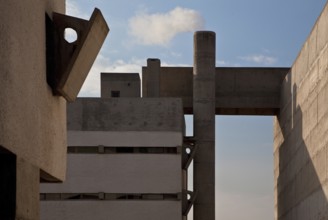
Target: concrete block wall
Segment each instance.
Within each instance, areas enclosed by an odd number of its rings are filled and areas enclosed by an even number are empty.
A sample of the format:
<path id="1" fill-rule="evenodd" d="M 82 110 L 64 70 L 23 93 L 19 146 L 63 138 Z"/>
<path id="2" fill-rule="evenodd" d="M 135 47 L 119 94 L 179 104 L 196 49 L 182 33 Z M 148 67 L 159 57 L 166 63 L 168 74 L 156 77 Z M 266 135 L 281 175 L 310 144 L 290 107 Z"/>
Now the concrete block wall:
<path id="1" fill-rule="evenodd" d="M 274 153 L 275 219 L 284 220 L 293 220 L 328 219 L 328 181 L 327 177 L 328 167 L 327 158 L 328 154 L 328 8 L 327 4 L 321 15 L 318 19 L 286 78 L 284 80 L 281 91 L 280 113 L 276 118 L 274 124 Z"/>

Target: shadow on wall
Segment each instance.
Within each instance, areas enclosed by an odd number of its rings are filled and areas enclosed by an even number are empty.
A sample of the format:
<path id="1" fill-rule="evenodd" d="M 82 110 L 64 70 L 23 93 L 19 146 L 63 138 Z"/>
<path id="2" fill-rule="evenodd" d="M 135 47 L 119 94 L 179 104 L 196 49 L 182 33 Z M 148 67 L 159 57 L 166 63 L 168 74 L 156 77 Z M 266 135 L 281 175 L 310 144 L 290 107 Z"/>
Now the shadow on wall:
<path id="1" fill-rule="evenodd" d="M 0 176 L 1 174 L 0 181 L 0 216 L 5 219 L 15 219 L 16 203 L 16 155 L 15 155 L 4 148 L 0 146 Z"/>
<path id="2" fill-rule="evenodd" d="M 326 194 L 327 192 L 327 163 L 327 146 L 326 141 L 324 141 L 328 128 L 326 120 L 318 120 L 318 93 L 313 90 L 300 107 L 298 100 L 298 95 L 302 95 L 295 84 L 291 88 L 291 73 L 289 73 L 283 85 L 286 90 L 282 92 L 285 96 L 282 101 L 286 105 L 281 109 L 281 113 L 277 117 L 278 124 L 276 124 L 275 141 L 275 179 L 276 183 L 275 193 L 276 207 L 275 220 L 307 220 L 314 219 L 319 220 L 328 219 L 328 202 Z M 281 135 L 281 142 L 277 141 L 276 137 Z M 285 94 L 288 94 L 288 99 Z"/>

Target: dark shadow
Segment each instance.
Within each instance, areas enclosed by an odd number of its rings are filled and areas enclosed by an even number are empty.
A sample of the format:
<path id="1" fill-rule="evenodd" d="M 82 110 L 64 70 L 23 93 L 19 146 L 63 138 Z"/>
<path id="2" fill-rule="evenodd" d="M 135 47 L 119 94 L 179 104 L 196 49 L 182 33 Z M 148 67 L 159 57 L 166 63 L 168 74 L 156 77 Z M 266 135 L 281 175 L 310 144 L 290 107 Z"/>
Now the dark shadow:
<path id="1" fill-rule="evenodd" d="M 3 220 L 11 220 L 15 219 L 16 203 L 16 156 L 10 152 L 0 146 L 0 177 L 1 175 L 0 182 L 0 219 Z"/>
<path id="2" fill-rule="evenodd" d="M 274 155 L 279 157 L 278 161 L 279 165 L 279 174 L 274 178 L 277 178 L 277 188 L 275 194 L 277 201 L 276 219 L 282 220 L 293 219 L 297 220 L 302 219 L 306 220 L 311 219 L 315 219 L 319 220 L 328 219 L 328 203 L 323 186 L 323 181 L 326 181 L 326 177 L 327 173 L 326 168 L 326 145 L 319 146 L 320 134 L 320 129 L 316 129 L 316 126 L 319 126 L 320 121 L 316 121 L 315 125 L 311 124 L 318 118 L 312 118 L 308 111 L 312 111 L 311 108 L 317 108 L 317 94 L 315 94 L 313 99 L 310 94 L 307 101 L 311 102 L 303 113 L 301 106 L 297 106 L 297 87 L 294 83 L 293 89 L 290 95 L 291 101 L 286 109 L 282 109 L 277 118 L 283 136 L 283 140 L 278 149 L 279 155 Z M 287 88 L 291 88 L 291 73 L 289 76 Z M 308 134 L 307 137 L 303 138 L 304 134 Z M 324 137 L 324 132 L 321 136 Z"/>

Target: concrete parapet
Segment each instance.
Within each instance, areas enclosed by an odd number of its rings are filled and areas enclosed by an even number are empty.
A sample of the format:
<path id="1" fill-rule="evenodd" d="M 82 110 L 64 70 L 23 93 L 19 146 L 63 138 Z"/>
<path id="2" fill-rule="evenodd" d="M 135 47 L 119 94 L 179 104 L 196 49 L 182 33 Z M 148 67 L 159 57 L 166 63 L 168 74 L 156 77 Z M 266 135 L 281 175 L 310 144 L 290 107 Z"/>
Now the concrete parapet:
<path id="1" fill-rule="evenodd" d="M 185 127 L 181 99 L 175 98 L 120 98 L 116 99 L 110 98 L 105 98 L 101 99 L 97 98 L 79 98 L 76 102 L 69 104 L 67 112 L 68 116 L 68 130 L 73 130 L 77 131 L 81 130 L 90 131 L 173 131 L 184 131 Z"/>

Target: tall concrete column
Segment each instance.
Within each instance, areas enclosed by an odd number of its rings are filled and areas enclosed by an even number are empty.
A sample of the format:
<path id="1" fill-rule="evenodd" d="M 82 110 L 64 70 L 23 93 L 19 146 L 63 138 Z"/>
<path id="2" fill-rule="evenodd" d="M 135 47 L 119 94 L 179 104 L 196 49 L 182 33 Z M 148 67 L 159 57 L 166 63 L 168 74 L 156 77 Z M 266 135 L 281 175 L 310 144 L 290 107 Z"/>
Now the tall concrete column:
<path id="1" fill-rule="evenodd" d="M 193 206 L 194 214 L 194 220 L 215 220 L 215 36 L 216 38 L 215 32 L 201 31 L 194 34 L 194 57 L 193 80 L 193 103 L 194 125 L 194 137 L 196 141 L 197 148 L 197 152 L 194 159 L 194 191 L 197 191 L 197 196 Z"/>
<path id="2" fill-rule="evenodd" d="M 147 96 L 150 97 L 159 97 L 160 95 L 160 68 L 161 64 L 159 59 L 150 58 L 152 59 L 147 59 L 147 71 L 148 75 L 147 86 Z"/>

